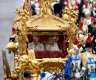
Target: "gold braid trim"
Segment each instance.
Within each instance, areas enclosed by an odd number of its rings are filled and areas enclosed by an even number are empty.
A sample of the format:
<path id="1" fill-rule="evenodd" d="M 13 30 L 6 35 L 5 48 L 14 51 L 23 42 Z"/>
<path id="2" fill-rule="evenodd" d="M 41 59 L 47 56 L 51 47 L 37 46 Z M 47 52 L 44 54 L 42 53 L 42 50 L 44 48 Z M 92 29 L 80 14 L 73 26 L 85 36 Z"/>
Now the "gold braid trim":
<path id="1" fill-rule="evenodd" d="M 92 21 L 91 25 L 94 30 L 96 30 L 96 24 L 94 25 Z"/>
<path id="2" fill-rule="evenodd" d="M 91 33 L 88 33 L 88 35 L 91 35 Z"/>
<path id="3" fill-rule="evenodd" d="M 84 45 L 84 36 L 81 38 L 79 38 L 78 34 L 82 34 L 80 33 L 79 33 L 76 35 L 78 43 L 77 45 Z"/>
<path id="4" fill-rule="evenodd" d="M 92 28 L 94 24 L 93 25 L 93 21 L 91 24 Z"/>

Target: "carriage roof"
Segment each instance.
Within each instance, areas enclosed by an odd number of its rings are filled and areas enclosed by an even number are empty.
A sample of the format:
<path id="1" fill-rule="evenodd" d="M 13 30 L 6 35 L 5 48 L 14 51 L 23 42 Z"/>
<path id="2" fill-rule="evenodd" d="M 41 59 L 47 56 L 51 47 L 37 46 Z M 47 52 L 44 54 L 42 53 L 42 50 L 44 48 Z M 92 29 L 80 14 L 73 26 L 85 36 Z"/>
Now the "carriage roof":
<path id="1" fill-rule="evenodd" d="M 35 31 L 37 28 L 37 31 L 59 31 L 61 27 L 64 27 L 64 31 L 66 31 L 66 29 L 67 29 L 69 25 L 62 19 L 53 15 L 50 13 L 44 14 L 44 12 L 43 12 L 38 15 L 32 17 L 28 22 L 26 27 L 30 29 L 32 29 L 34 26 Z M 50 14 L 50 15 L 49 16 L 49 14 Z"/>

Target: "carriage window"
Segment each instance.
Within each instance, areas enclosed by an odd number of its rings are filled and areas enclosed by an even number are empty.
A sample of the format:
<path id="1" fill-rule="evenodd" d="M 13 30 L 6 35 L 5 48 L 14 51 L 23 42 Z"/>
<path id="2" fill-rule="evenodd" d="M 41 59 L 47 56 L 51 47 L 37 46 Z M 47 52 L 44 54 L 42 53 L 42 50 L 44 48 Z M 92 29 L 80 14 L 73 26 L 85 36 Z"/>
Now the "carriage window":
<path id="1" fill-rule="evenodd" d="M 46 50 L 53 51 L 60 51 L 60 50 L 57 43 L 59 41 L 56 39 L 59 39 L 55 36 L 57 35 L 50 35 L 52 36 L 47 35 L 45 36 L 33 36 L 29 37 L 33 39 L 30 39 L 30 41 L 28 45 L 28 49 L 34 49 L 36 52 L 37 50 L 42 51 Z"/>
<path id="2" fill-rule="evenodd" d="M 29 41 L 28 45 L 28 49 L 34 49 L 36 52 L 37 50 L 42 51 L 46 50 L 53 51 L 63 51 L 59 49 L 62 49 L 60 48 L 59 48 L 58 41 L 60 36 L 59 33 L 54 32 L 50 33 L 52 32 L 44 32 L 38 33 L 34 32 L 33 35 L 32 34 L 29 38 L 28 36 Z M 61 41 L 61 43 L 62 43 L 62 42 Z"/>
<path id="3" fill-rule="evenodd" d="M 42 58 L 58 58 L 59 57 L 64 58 L 67 54 L 67 43 L 65 43 L 66 39 L 65 37 L 64 39 L 64 35 L 61 33 L 56 32 L 58 33 L 55 32 L 39 32 L 41 33 L 37 32 L 38 33 L 34 32 L 32 34 L 28 35 L 28 39 L 29 41 L 28 45 L 28 49 L 34 49 L 35 51 L 35 57 L 39 59 Z"/>

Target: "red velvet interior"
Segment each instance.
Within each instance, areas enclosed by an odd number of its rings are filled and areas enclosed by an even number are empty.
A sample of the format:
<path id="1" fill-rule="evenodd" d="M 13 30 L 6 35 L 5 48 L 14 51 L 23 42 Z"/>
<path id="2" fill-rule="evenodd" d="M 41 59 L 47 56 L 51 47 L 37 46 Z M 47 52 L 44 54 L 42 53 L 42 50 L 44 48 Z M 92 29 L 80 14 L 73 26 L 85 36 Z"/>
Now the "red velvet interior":
<path id="1" fill-rule="evenodd" d="M 35 56 L 37 59 L 46 58 L 60 58 L 58 57 L 65 58 L 66 56 L 64 54 L 59 51 L 52 51 L 47 50 L 43 51 L 35 51 Z"/>

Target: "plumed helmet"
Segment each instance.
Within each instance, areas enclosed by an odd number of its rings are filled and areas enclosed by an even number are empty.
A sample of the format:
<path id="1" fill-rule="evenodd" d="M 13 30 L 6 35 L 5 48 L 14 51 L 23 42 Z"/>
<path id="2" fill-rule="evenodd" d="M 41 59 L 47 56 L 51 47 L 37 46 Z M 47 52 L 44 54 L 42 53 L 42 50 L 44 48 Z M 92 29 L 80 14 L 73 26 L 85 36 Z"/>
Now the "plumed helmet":
<path id="1" fill-rule="evenodd" d="M 88 30 L 87 19 L 84 19 L 83 23 L 82 30 L 87 30 L 88 33 Z"/>
<path id="2" fill-rule="evenodd" d="M 69 1 L 73 4 L 75 4 L 75 0 L 71 0 Z"/>

